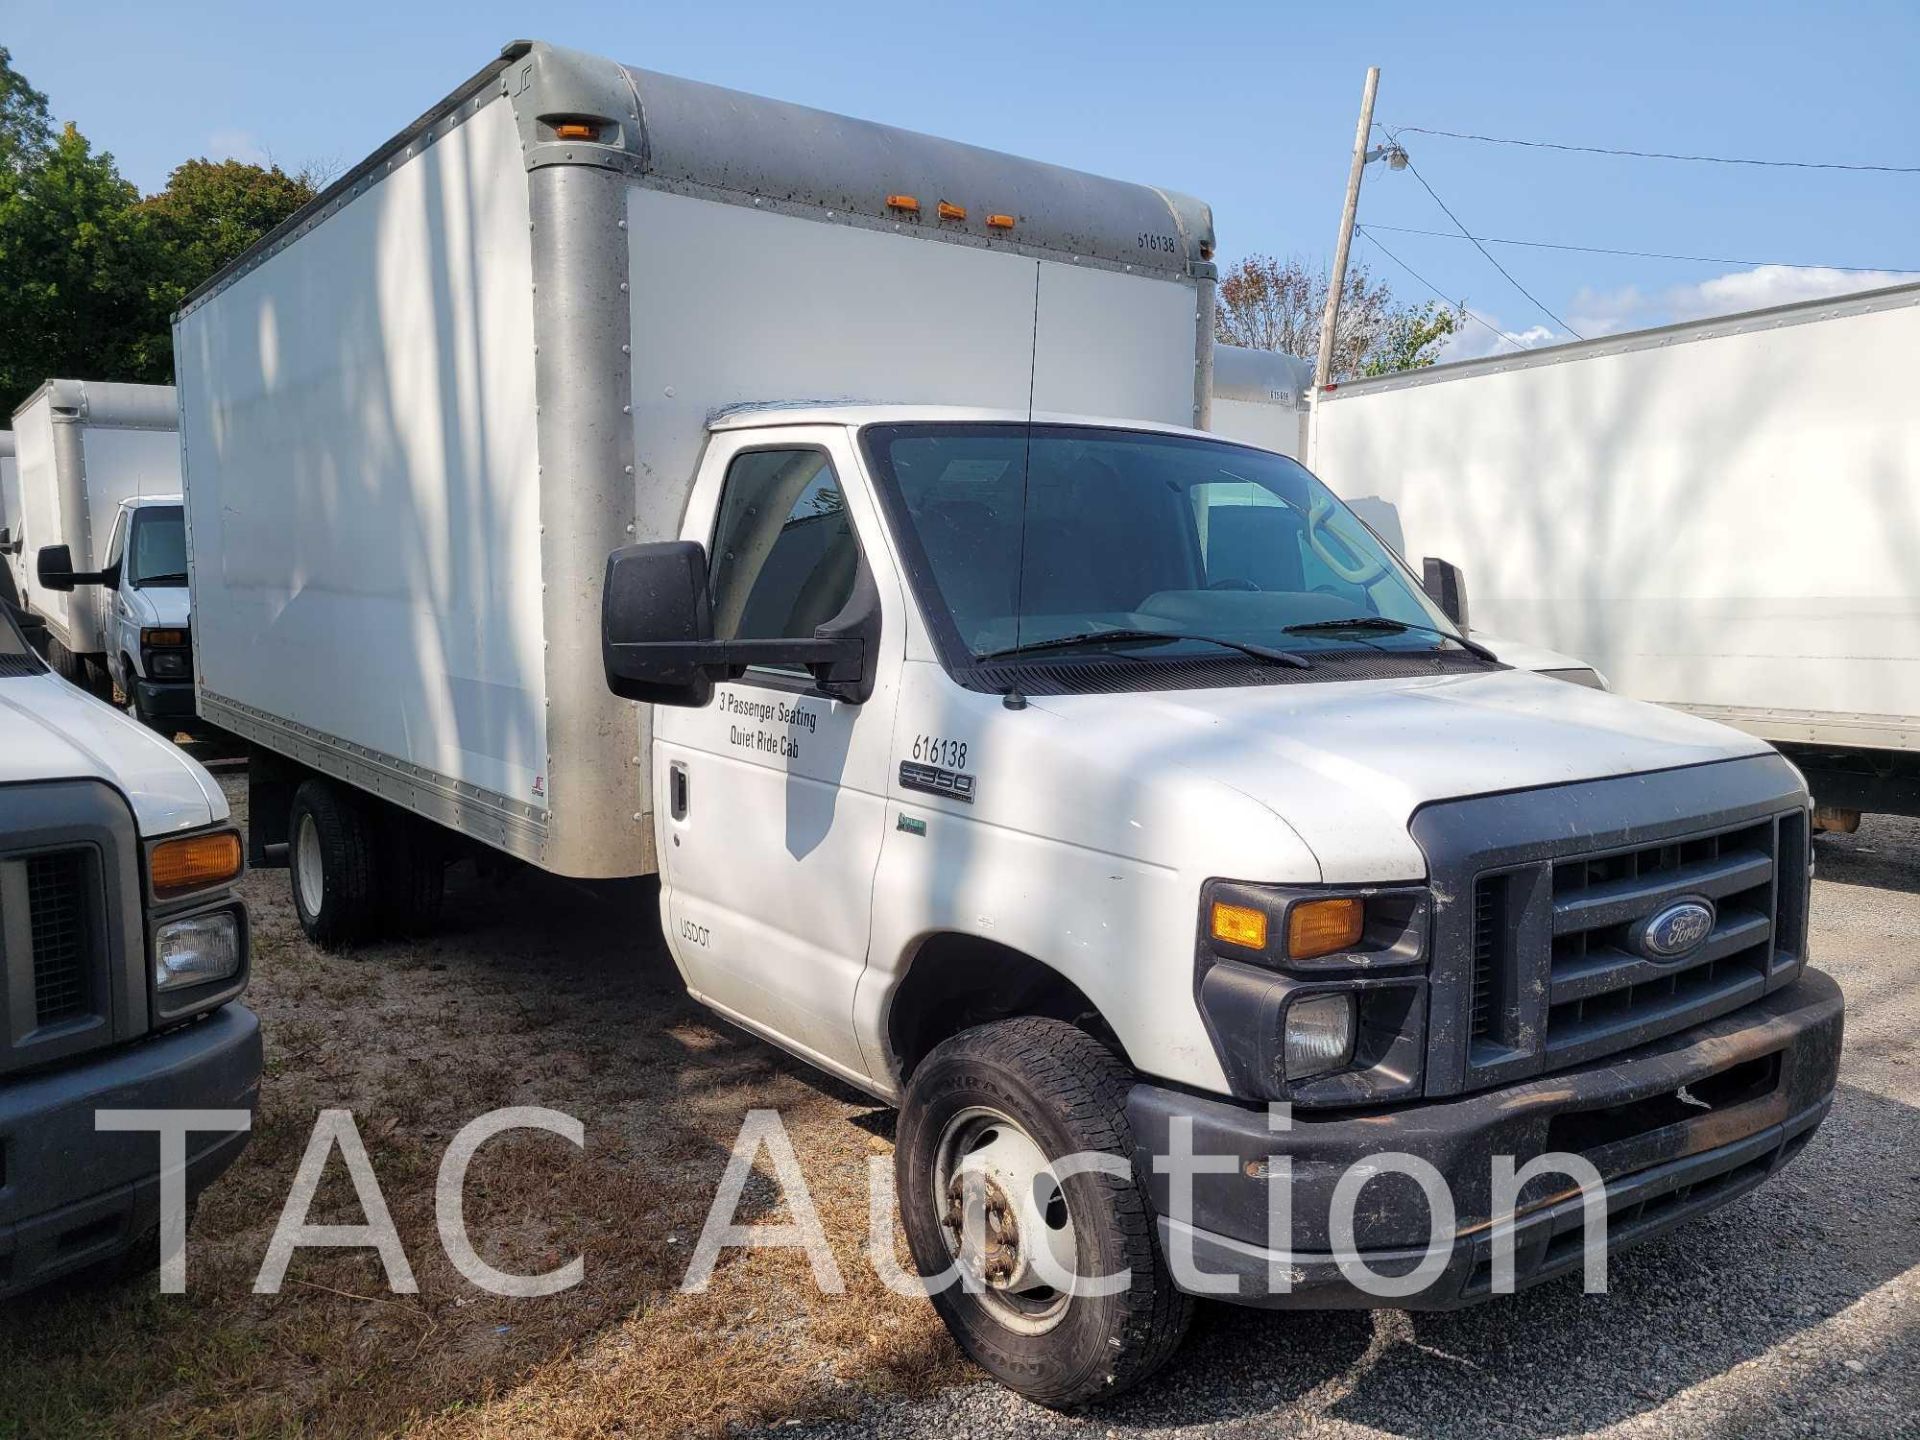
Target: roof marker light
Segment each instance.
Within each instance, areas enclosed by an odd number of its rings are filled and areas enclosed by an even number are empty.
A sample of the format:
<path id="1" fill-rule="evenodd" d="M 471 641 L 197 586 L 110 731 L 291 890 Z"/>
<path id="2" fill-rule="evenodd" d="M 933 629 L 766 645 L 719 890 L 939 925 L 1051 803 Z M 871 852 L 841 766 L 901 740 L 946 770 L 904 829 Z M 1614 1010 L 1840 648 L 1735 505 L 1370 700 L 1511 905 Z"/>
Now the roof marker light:
<path id="1" fill-rule="evenodd" d="M 920 203 L 916 196 L 905 194 L 889 194 L 886 198 L 886 204 L 889 209 L 916 214 L 920 211 Z"/>
<path id="2" fill-rule="evenodd" d="M 985 224 L 990 228 L 1004 230 L 1012 230 L 1015 226 L 1015 217 L 1009 214 L 991 213 L 985 217 Z"/>
<path id="3" fill-rule="evenodd" d="M 965 221 L 967 214 L 966 208 L 941 200 L 937 206 L 937 217 L 943 221 Z"/>

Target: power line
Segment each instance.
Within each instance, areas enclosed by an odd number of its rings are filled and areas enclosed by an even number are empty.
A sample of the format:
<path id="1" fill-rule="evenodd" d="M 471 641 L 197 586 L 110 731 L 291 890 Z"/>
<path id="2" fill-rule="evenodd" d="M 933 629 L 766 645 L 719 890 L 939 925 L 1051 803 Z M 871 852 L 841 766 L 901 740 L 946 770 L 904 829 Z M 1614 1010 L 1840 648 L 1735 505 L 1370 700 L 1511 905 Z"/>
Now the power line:
<path id="1" fill-rule="evenodd" d="M 1461 236 L 1471 241 L 1489 263 L 1538 309 L 1576 339 L 1585 338 L 1523 286 L 1467 228 L 1439 196 L 1409 159 L 1405 163 L 1406 170 L 1413 175 L 1440 208 L 1454 224 Z M 1397 142 L 1394 132 L 1388 131 L 1389 137 Z"/>
<path id="2" fill-rule="evenodd" d="M 1485 143 L 1622 157 L 1757 167 L 1901 174 L 1920 174 L 1920 166 L 1902 166 L 1832 162 L 1817 162 L 1634 150 L 1495 136 L 1413 126 L 1400 127 L 1400 133 L 1413 133 Z"/>
<path id="3" fill-rule="evenodd" d="M 1455 307 L 1456 302 L 1451 301 L 1438 289 L 1371 234 L 1366 226 L 1356 226 L 1357 230 L 1376 248 L 1425 288 L 1443 305 Z M 1498 338 L 1517 349 L 1525 351 L 1532 348 L 1492 324 L 1461 303 L 1457 304 L 1459 310 Z"/>
<path id="4" fill-rule="evenodd" d="M 1562 251 L 1703 263 L 1837 271 L 1851 273 L 1903 273 L 1893 268 L 1814 264 L 1806 262 L 1785 262 L 1664 253 L 1488 236 L 1480 236 L 1485 243 Z M 1400 233 L 1458 240 L 1462 236 L 1453 232 L 1387 225 L 1375 225 L 1370 228 Z"/>

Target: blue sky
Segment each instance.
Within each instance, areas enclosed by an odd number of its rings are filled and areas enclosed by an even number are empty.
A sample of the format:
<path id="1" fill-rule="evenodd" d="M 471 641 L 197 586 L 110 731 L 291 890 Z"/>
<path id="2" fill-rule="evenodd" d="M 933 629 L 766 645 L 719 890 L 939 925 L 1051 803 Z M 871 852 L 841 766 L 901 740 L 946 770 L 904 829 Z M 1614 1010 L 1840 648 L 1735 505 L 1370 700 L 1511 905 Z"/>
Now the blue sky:
<path id="1" fill-rule="evenodd" d="M 1365 66 L 1382 65 L 1381 122 L 1609 147 L 1920 166 L 1920 7 L 1913 4 L 1323 4 L 972 4 L 766 3 L 512 5 L 481 0 L 455 5 L 92 2 L 84 10 L 7 0 L 3 38 L 18 66 L 144 189 L 159 188 L 172 164 L 197 153 L 343 165 L 362 157 L 517 35 L 575 45 L 637 64 L 1193 193 L 1213 203 L 1224 259 L 1255 251 L 1330 253 Z M 1920 177 L 1684 164 L 1500 147 L 1412 134 L 1401 137 L 1427 180 L 1476 234 L 1758 261 L 1920 271 Z M 1504 266 L 1569 326 L 1589 335 L 1879 282 L 1886 277 L 1492 247 Z M 1463 241 L 1382 231 L 1379 239 L 1440 290 L 1527 341 L 1567 335 Z M 1413 177 L 1369 167 L 1361 223 L 1447 231 L 1451 224 Z M 1405 297 L 1426 298 L 1424 287 L 1362 240 L 1354 248 Z M 1496 336 L 1471 326 L 1458 354 L 1500 347 Z"/>

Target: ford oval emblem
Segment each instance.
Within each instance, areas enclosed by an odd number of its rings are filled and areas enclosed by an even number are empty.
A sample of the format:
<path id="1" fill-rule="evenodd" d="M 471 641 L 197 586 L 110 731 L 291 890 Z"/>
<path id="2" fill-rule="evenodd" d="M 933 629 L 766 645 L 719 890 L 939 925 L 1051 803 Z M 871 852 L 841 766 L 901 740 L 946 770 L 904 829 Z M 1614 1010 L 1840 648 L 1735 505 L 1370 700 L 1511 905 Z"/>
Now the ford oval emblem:
<path id="1" fill-rule="evenodd" d="M 1636 926 L 1634 937 L 1636 947 L 1649 961 L 1664 962 L 1679 960 L 1698 948 L 1715 927 L 1716 915 L 1712 902 L 1702 897 L 1688 897 L 1668 905 Z"/>

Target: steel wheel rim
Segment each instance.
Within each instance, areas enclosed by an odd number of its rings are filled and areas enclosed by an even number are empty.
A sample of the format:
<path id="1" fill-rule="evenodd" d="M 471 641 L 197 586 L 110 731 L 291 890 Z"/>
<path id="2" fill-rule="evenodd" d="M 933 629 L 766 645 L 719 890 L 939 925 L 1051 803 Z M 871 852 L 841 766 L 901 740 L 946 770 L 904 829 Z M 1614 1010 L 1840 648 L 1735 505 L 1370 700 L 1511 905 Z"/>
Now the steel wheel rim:
<path id="1" fill-rule="evenodd" d="M 324 871 L 316 823 L 311 813 L 302 813 L 295 838 L 295 877 L 302 905 L 309 916 L 318 917 L 324 898 Z"/>
<path id="2" fill-rule="evenodd" d="M 999 1324 L 1020 1335 L 1043 1335 L 1057 1326 L 1066 1314 L 1074 1292 L 1049 1285 L 1035 1258 L 1042 1253 L 1053 1263 L 1052 1275 L 1078 1276 L 1077 1233 L 1065 1192 L 1044 1151 L 1019 1124 L 1002 1112 L 986 1107 L 969 1107 L 946 1121 L 936 1148 L 930 1199 L 952 1262 L 961 1269 L 962 1282 Z"/>

